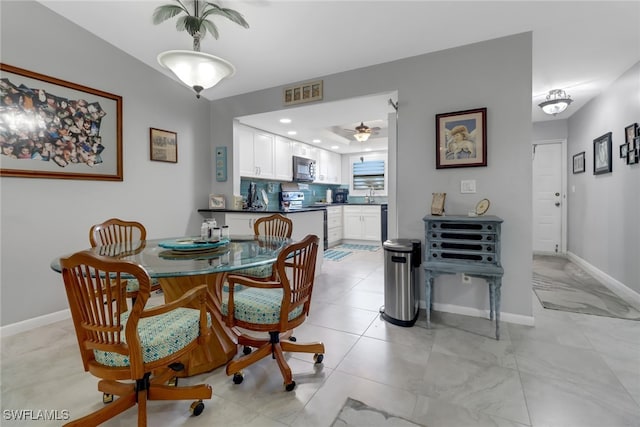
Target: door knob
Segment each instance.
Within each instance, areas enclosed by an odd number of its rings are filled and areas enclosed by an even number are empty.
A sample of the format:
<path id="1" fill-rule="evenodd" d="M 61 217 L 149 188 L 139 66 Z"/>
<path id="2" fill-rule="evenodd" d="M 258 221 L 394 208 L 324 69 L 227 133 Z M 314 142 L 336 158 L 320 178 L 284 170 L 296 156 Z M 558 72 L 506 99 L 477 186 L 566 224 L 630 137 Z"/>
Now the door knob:
<path id="1" fill-rule="evenodd" d="M 560 206 L 560 202 L 555 202 L 555 206 L 557 207 Z"/>

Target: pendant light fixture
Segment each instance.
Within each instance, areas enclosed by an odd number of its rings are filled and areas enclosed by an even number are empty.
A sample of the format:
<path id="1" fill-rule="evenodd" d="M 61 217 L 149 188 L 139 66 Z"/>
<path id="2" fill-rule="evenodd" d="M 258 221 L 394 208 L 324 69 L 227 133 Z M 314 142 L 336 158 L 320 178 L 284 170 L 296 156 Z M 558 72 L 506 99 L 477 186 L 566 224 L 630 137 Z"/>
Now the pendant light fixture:
<path id="1" fill-rule="evenodd" d="M 184 14 L 176 21 L 176 29 L 180 31 L 187 31 L 193 38 L 193 51 L 185 50 L 172 50 L 160 53 L 157 58 L 159 64 L 168 69 L 186 85 L 194 89 L 197 99 L 203 90 L 213 87 L 225 78 L 233 76 L 236 68 L 228 61 L 213 55 L 200 52 L 200 41 L 209 31 L 216 40 L 219 34 L 216 25 L 207 17 L 216 15 L 222 16 L 245 28 L 250 27 L 241 14 L 234 10 L 221 7 L 212 2 L 195 0 L 193 1 L 177 1 L 173 4 L 160 6 L 154 11 L 153 18 L 154 24 L 158 24 L 177 15 Z M 185 4 L 193 4 L 193 15 Z"/>
<path id="2" fill-rule="evenodd" d="M 547 114 L 554 116 L 566 110 L 569 105 L 574 101 L 567 95 L 565 91 L 560 89 L 555 89 L 549 91 L 545 101 L 539 104 L 539 107 Z"/>

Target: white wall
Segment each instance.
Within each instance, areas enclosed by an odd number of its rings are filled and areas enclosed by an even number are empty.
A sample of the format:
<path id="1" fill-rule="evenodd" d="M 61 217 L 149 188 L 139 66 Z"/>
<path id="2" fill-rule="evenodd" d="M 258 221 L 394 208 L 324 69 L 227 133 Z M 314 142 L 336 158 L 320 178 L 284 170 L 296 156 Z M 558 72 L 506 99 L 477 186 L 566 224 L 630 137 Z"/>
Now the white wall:
<path id="1" fill-rule="evenodd" d="M 324 83 L 323 102 L 327 102 L 389 91 L 398 90 L 399 112 L 397 150 L 397 194 L 389 194 L 389 203 L 397 199 L 398 237 L 424 238 L 424 225 L 422 219 L 429 210 L 432 192 L 447 192 L 446 212 L 450 214 L 466 214 L 482 197 L 491 199 L 490 213 L 504 218 L 503 231 L 502 258 L 505 271 L 502 295 L 502 311 L 517 316 L 531 317 L 531 276 L 532 272 L 531 211 L 531 95 L 532 37 L 530 33 L 516 35 L 323 77 Z M 435 170 L 435 114 L 487 107 L 488 167 Z M 211 117 L 213 128 L 213 145 L 226 145 L 232 153 L 233 117 L 282 109 L 282 86 L 213 102 Z M 462 285 L 459 276 L 445 276 L 438 279 L 434 296 L 436 303 L 479 310 L 488 309 L 488 288 L 479 278 L 474 286 Z M 477 194 L 460 194 L 461 179 L 476 179 Z M 212 188 L 217 192 L 232 194 L 232 183 Z"/>
<path id="2" fill-rule="evenodd" d="M 1 20 L 1 62 L 123 96 L 123 144 L 124 182 L 13 178 L 1 177 L 1 325 L 5 325 L 66 309 L 67 303 L 60 275 L 49 269 L 52 258 L 89 247 L 88 232 L 91 225 L 112 217 L 138 220 L 145 224 L 150 238 L 166 237 L 198 232 L 201 217 L 195 210 L 207 206 L 211 175 L 209 103 L 195 98 L 189 90 L 113 47 L 35 2 L 2 2 Z M 175 131 L 178 135 L 178 164 L 151 162 L 149 158 L 149 127 Z"/>
<path id="3" fill-rule="evenodd" d="M 637 63 L 612 84 L 609 88 L 578 111 L 568 121 L 568 167 L 571 172 L 572 156 L 582 151 L 586 152 L 586 172 L 578 174 L 569 173 L 568 186 L 568 251 L 577 256 L 634 291 L 640 294 L 640 164 L 628 165 L 619 156 L 619 147 L 624 141 L 624 128 L 635 122 L 640 122 L 640 63 Z M 612 174 L 593 175 L 593 140 L 608 132 L 612 132 Z"/>

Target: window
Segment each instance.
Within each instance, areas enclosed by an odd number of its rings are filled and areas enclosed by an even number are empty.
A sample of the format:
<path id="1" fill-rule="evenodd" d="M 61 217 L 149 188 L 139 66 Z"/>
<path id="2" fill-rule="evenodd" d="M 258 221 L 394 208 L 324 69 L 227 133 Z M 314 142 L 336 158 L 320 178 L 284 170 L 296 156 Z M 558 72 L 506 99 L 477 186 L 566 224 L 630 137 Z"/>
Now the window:
<path id="1" fill-rule="evenodd" d="M 350 159 L 350 194 L 357 196 L 363 196 L 368 195 L 372 188 L 377 196 L 385 196 L 387 193 L 387 176 L 386 171 L 387 161 L 387 157 L 386 153 L 370 153 L 359 156 L 352 156 Z"/>

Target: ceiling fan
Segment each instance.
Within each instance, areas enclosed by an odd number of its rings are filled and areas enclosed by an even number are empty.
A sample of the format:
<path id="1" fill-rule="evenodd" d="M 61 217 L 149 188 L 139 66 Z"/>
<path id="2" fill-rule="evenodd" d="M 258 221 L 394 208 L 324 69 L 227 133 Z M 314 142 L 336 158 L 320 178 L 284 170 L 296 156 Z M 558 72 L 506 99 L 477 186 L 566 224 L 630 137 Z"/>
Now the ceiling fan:
<path id="1" fill-rule="evenodd" d="M 362 121 L 359 126 L 356 126 L 354 130 L 349 129 L 345 129 L 345 131 L 353 133 L 355 139 L 360 142 L 366 142 L 371 135 L 376 135 L 380 131 L 380 127 L 369 127 L 365 125 Z"/>

